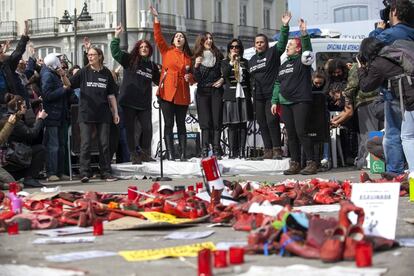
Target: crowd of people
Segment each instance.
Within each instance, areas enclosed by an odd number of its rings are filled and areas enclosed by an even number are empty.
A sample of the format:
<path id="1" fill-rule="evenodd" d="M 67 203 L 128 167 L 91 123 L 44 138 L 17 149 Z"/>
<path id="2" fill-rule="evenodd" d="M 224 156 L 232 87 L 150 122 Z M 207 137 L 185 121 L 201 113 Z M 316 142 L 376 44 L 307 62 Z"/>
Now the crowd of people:
<path id="1" fill-rule="evenodd" d="M 198 36 L 191 50 L 185 32 L 176 32 L 168 43 L 164 37 L 156 8 L 149 7 L 154 20 L 154 41 L 162 57 L 162 65 L 150 61 L 154 50 L 149 40 L 138 40 L 130 52 L 121 50 L 119 37 L 124 28 L 117 25 L 110 47 L 112 56 L 124 71 L 120 80 L 119 69 L 110 71 L 104 64 L 104 55 L 101 49 L 94 47 L 88 38 L 84 39 L 84 66 L 68 68 L 63 55 L 51 53 L 42 59 L 36 59 L 34 47 L 29 41 L 27 23 L 15 50 L 9 55 L 5 54 L 10 46 L 8 42 L 0 45 L 0 93 L 2 113 L 0 139 L 2 145 L 0 179 L 2 183 L 22 179 L 24 186 L 39 187 L 38 177 L 44 170 L 48 181 L 66 180 L 67 146 L 67 134 L 70 121 L 70 105 L 78 104 L 77 124 L 80 130 L 80 179 L 85 184 L 93 175 L 91 168 L 91 149 L 93 140 L 97 140 L 99 155 L 99 170 L 101 178 L 107 181 L 114 181 L 111 171 L 111 163 L 115 152 L 119 162 L 131 162 L 135 164 L 154 161 L 151 151 L 152 133 L 152 91 L 154 85 L 158 86 L 157 96 L 164 120 L 165 159 L 186 161 L 187 138 L 185 121 L 190 103 L 190 85 L 197 85 L 196 96 L 197 118 L 201 131 L 201 157 L 207 157 L 211 152 L 220 159 L 224 153 L 222 147 L 222 130 L 227 127 L 228 158 L 246 158 L 247 122 L 257 120 L 264 147 L 262 159 L 280 159 L 284 157 L 281 124 L 286 128 L 290 165 L 284 174 L 315 174 L 330 158 L 328 141 L 314 141 L 306 129 L 313 119 L 314 97 L 312 92 L 321 91 L 326 99 L 326 105 L 321 107 L 326 113 L 320 124 L 328 124 L 332 127 L 346 127 L 346 138 L 358 145 L 355 150 L 348 142 L 345 153 L 359 169 L 366 166 L 368 133 L 382 128 L 385 120 L 384 153 L 388 175 L 403 174 L 407 161 L 409 170 L 414 171 L 414 90 L 411 78 L 394 78 L 405 72 L 401 66 L 380 55 L 382 49 L 397 40 L 414 40 L 414 27 L 407 25 L 414 8 L 408 0 L 391 1 L 389 29 L 382 23 L 362 42 L 358 56 L 353 62 L 338 58 L 328 60 L 323 68 L 312 69 L 313 56 L 311 42 L 304 19 L 299 21 L 301 37 L 289 40 L 290 12 L 283 13 L 279 42 L 271 48 L 265 34 L 256 35 L 254 45 L 256 53 L 249 61 L 243 57 L 244 45 L 240 39 L 233 39 L 227 43 L 227 52 L 223 53 L 214 44 L 214 34 L 207 32 Z M 176 154 L 174 146 L 174 122 L 176 126 L 179 146 Z M 21 59 L 27 49 L 29 56 L 28 61 Z M 336 111 L 338 115 L 330 119 L 329 111 Z M 286 61 L 280 62 L 283 52 L 287 55 Z"/>

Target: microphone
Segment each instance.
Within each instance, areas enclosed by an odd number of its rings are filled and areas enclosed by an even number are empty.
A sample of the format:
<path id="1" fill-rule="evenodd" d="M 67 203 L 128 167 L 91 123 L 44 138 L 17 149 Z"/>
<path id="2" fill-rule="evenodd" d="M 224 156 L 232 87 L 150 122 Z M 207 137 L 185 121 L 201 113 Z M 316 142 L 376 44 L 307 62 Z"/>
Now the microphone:
<path id="1" fill-rule="evenodd" d="M 190 67 L 191 66 L 187 65 L 185 67 L 186 74 L 189 74 L 190 72 Z"/>

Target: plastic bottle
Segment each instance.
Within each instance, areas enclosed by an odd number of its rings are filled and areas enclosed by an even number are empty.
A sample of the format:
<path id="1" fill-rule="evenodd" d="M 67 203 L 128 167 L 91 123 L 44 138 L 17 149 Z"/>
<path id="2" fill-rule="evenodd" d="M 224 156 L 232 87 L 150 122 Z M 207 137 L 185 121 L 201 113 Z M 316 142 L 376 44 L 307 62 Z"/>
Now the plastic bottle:
<path id="1" fill-rule="evenodd" d="M 22 201 L 19 197 L 12 193 L 8 196 L 10 197 L 12 210 L 15 214 L 19 214 L 22 213 Z"/>

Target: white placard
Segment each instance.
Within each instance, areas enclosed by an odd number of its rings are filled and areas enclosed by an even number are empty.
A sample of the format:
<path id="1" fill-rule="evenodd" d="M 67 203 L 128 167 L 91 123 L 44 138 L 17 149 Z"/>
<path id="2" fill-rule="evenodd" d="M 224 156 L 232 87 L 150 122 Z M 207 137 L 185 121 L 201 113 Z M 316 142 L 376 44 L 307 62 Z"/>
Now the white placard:
<path id="1" fill-rule="evenodd" d="M 205 238 L 215 233 L 213 232 L 215 231 L 203 231 L 199 232 L 173 232 L 163 238 L 167 239 L 186 240 L 201 239 Z"/>
<path id="2" fill-rule="evenodd" d="M 73 252 L 69 253 L 54 255 L 47 256 L 45 257 L 47 261 L 54 262 L 66 262 L 83 260 L 102 257 L 115 256 L 118 254 L 115 252 L 97 250 L 93 250 L 91 251 Z"/>
<path id="3" fill-rule="evenodd" d="M 395 239 L 396 225 L 397 218 L 400 187 L 400 183 L 371 183 L 355 184 L 352 185 L 352 191 L 351 200 L 355 205 L 364 209 L 365 217 L 363 227 L 365 234 L 379 236 L 389 239 Z M 356 221 L 356 217 L 355 217 L 351 220 Z"/>

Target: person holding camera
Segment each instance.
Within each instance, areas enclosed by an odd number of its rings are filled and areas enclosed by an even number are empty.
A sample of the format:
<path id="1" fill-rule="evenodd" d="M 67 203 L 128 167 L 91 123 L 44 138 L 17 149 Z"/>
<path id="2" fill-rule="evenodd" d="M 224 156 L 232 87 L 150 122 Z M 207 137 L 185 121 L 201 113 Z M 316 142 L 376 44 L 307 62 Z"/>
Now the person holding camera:
<path id="1" fill-rule="evenodd" d="M 386 161 L 386 174 L 383 176 L 393 177 L 404 172 L 404 154 L 401 139 L 401 130 L 402 120 L 401 111 L 399 105 L 398 97 L 388 90 L 383 87 L 381 90 L 384 95 L 385 132 L 383 142 Z M 388 0 L 384 1 L 386 8 L 381 11 L 381 18 L 383 21 L 377 23 L 376 29 L 369 34 L 369 37 L 373 37 L 381 41 L 386 45 L 392 44 L 395 40 L 409 40 L 414 41 L 414 29 L 411 25 L 414 17 L 414 8 L 412 3 L 408 0 Z M 389 21 L 390 27 L 386 29 L 387 21 Z"/>
<path id="2" fill-rule="evenodd" d="M 403 148 L 410 172 L 414 172 L 414 154 L 413 150 L 414 146 L 414 93 L 413 78 L 409 76 L 400 77 L 404 73 L 404 69 L 399 65 L 392 61 L 380 55 L 380 50 L 386 45 L 381 41 L 372 37 L 363 39 L 360 48 L 360 53 L 357 58 L 358 66 L 359 85 L 362 91 L 370 91 L 379 88 L 384 82 L 388 80 L 391 94 L 399 95 L 400 99 L 396 102 L 403 101 L 405 111 L 403 115 L 404 119 L 401 126 L 401 136 Z M 387 163 L 387 167 L 393 165 Z M 387 151 L 385 155 L 387 160 Z"/>

